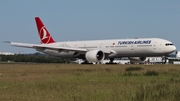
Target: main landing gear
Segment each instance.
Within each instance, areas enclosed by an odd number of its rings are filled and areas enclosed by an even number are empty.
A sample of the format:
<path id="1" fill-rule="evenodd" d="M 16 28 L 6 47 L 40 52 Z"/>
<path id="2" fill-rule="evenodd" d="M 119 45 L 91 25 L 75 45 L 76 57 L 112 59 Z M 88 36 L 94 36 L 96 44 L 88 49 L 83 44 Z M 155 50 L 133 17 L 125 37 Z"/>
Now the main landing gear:
<path id="1" fill-rule="evenodd" d="M 114 62 L 114 58 L 110 58 L 110 61 L 105 64 L 118 64 Z"/>
<path id="2" fill-rule="evenodd" d="M 85 61 L 80 64 L 92 64 L 94 63 L 89 63 L 86 59 Z"/>

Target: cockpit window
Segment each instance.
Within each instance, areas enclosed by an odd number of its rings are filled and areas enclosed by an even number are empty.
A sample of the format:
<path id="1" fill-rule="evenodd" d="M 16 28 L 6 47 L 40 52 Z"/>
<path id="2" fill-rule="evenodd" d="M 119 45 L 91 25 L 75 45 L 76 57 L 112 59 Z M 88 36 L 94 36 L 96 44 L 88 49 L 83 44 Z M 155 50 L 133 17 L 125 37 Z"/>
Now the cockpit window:
<path id="1" fill-rule="evenodd" d="M 166 43 L 165 46 L 167 46 L 174 45 L 172 43 Z"/>

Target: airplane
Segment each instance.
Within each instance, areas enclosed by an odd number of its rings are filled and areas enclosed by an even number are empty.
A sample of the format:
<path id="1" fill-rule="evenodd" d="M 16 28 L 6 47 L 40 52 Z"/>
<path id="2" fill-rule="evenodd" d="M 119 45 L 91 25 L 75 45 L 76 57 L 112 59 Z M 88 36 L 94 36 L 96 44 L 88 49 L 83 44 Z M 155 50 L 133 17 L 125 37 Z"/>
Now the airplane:
<path id="1" fill-rule="evenodd" d="M 129 57 L 130 60 L 134 60 L 143 61 L 148 57 L 161 56 L 166 56 L 171 53 L 175 51 L 176 49 L 175 45 L 171 42 L 165 39 L 159 38 L 145 38 L 119 39 L 99 40 L 92 40 L 76 41 L 72 41 L 56 42 L 51 35 L 39 17 L 35 17 L 35 21 L 37 26 L 38 33 L 40 38 L 40 44 L 21 43 L 17 42 L 7 42 L 14 46 L 28 48 L 32 48 L 43 53 L 62 58 L 69 59 L 84 59 L 85 63 L 100 62 L 105 59 L 110 59 L 110 63 L 113 63 L 114 58 Z"/>

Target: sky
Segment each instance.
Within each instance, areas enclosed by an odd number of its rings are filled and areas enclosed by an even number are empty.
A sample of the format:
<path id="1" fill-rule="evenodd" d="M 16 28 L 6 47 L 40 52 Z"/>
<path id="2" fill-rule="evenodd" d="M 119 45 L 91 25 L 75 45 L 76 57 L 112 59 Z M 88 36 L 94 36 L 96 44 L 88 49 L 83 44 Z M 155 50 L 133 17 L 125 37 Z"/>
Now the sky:
<path id="1" fill-rule="evenodd" d="M 48 30 L 51 34 L 55 41 L 69 41 L 84 40 L 117 39 L 136 38 L 134 37 L 143 38 L 161 38 L 166 39 L 172 42 L 177 48 L 177 50 L 180 50 L 180 0 L 50 0 L 52 1 L 46 0 L 1 0 L 0 3 L 0 51 L 18 53 L 32 53 L 37 52 L 33 49 L 30 49 L 11 46 L 12 45 L 2 42 L 5 41 L 12 41 L 19 42 L 32 43 L 39 44 L 40 42 L 34 18 L 38 16 L 43 22 Z"/>

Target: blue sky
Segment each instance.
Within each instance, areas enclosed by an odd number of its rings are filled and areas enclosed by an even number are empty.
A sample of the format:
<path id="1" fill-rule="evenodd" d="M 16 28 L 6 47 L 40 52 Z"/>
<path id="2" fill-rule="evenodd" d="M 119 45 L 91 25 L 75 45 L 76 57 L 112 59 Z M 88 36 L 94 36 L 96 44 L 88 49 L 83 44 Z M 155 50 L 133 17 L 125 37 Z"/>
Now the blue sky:
<path id="1" fill-rule="evenodd" d="M 0 50 L 5 51 L 17 53 L 32 53 L 37 51 L 32 49 L 28 49 L 24 48 L 14 47 L 8 44 L 3 43 L 3 41 L 11 41 L 31 43 L 40 43 L 34 19 L 34 17 L 39 16 L 53 37 L 57 41 L 91 40 L 102 39 L 112 39 L 133 38 L 137 37 L 142 38 L 150 38 L 154 37 L 163 38 L 172 41 L 176 46 L 178 51 L 180 48 L 180 1 L 178 0 L 50 0 L 52 1 L 44 0 L 12 0 L 10 1 L 6 0 L 2 0 L 0 3 Z"/>

